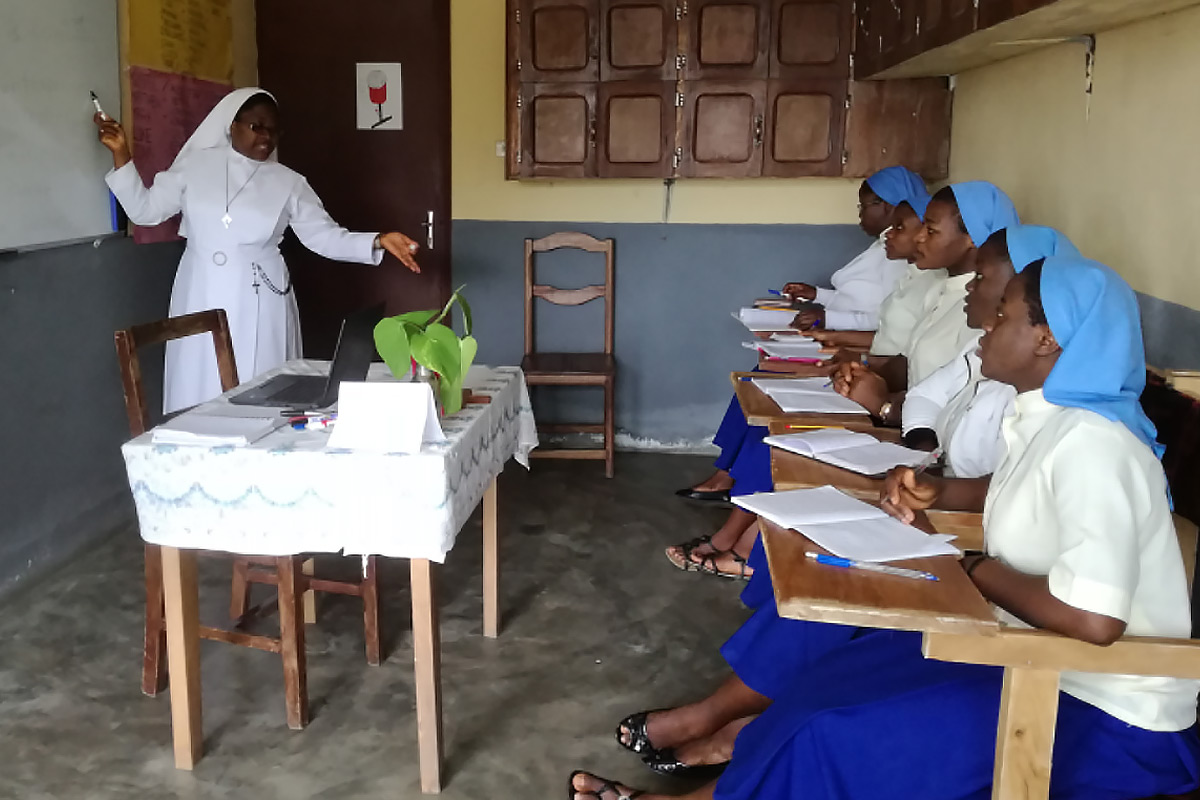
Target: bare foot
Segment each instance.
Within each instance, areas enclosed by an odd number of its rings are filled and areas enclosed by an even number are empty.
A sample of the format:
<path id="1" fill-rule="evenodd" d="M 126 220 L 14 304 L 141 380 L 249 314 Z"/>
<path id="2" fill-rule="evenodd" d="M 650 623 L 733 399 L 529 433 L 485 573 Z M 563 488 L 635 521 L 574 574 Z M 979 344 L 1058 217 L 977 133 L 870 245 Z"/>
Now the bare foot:
<path id="1" fill-rule="evenodd" d="M 734 486 L 734 481 L 727 471 L 723 470 L 718 470 L 708 478 L 700 483 L 696 484 L 691 488 L 696 491 L 726 491 L 730 489 Z"/>
<path id="2" fill-rule="evenodd" d="M 735 741 L 741 730 L 755 718 L 751 716 L 742 718 L 729 723 L 711 736 L 695 740 L 675 748 L 675 756 L 678 761 L 689 766 L 717 765 L 729 762 L 732 757 Z"/>

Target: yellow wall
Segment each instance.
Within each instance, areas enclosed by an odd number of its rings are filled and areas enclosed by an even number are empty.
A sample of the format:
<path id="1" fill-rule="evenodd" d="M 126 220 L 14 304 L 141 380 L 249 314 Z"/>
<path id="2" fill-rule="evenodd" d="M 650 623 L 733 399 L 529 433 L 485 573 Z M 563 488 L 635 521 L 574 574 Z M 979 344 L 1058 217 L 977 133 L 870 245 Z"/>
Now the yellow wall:
<path id="1" fill-rule="evenodd" d="M 1080 44 L 1062 44 L 962 74 L 958 78 L 955 98 L 951 167 L 952 180 L 989 179 L 1008 191 L 1025 221 L 1055 226 L 1069 235 L 1085 254 L 1117 269 L 1138 291 L 1200 309 L 1200 158 L 1196 153 L 1200 137 L 1200 8 L 1192 8 L 1098 35 L 1093 95 L 1088 116 L 1084 91 L 1084 51 Z"/>
<path id="2" fill-rule="evenodd" d="M 504 140 L 505 64 L 505 0 L 452 0 L 452 175 L 453 216 L 458 219 L 602 222 L 660 222 L 664 212 L 664 184 L 658 180 L 607 180 L 536 182 L 505 181 L 503 159 L 496 156 L 496 142 Z M 812 178 L 789 180 L 680 180 L 675 183 L 670 218 L 673 222 L 739 223 L 856 223 L 857 180 Z"/>

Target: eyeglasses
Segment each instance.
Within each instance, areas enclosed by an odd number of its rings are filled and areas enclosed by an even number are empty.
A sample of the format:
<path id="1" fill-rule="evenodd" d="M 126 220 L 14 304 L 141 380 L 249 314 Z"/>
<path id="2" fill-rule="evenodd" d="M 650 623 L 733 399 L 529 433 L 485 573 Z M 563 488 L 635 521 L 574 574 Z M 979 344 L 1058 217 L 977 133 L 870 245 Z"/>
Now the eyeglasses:
<path id="1" fill-rule="evenodd" d="M 255 122 L 247 122 L 237 121 L 248 127 L 250 131 L 256 135 L 262 134 L 274 139 L 280 138 L 281 134 L 281 130 L 275 127 Z"/>
<path id="2" fill-rule="evenodd" d="M 857 207 L 860 212 L 872 206 L 884 204 L 884 200 L 877 198 L 876 199 L 869 201 L 865 203 L 859 202 L 857 205 Z"/>

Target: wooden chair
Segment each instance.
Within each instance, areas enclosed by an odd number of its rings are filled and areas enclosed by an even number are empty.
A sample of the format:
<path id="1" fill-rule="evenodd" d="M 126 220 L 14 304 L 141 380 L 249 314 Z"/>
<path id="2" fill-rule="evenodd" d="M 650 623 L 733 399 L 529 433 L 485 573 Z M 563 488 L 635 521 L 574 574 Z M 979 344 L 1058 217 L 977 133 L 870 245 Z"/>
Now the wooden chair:
<path id="1" fill-rule="evenodd" d="M 234 618 L 241 621 L 247 616 L 248 580 L 275 584 L 281 631 L 278 638 L 201 626 L 200 637 L 279 653 L 283 659 L 289 728 L 300 729 L 308 723 L 308 711 L 303 626 L 298 622 L 302 609 L 305 621 L 315 621 L 314 590 L 363 596 L 368 662 L 376 666 L 380 661 L 377 588 L 374 557 L 368 561 L 367 576 L 360 584 L 311 579 L 311 561 L 303 563 L 300 556 L 235 558 L 232 609 Z M 209 310 L 136 326 L 114 333 L 131 437 L 139 436 L 151 427 L 138 352 L 140 348 L 194 335 L 211 334 L 222 388 L 226 392 L 239 385 L 228 320 L 223 310 Z M 142 692 L 153 697 L 166 687 L 165 636 L 161 551 L 157 545 L 144 545 L 146 600 Z"/>
<path id="2" fill-rule="evenodd" d="M 525 354 L 522 365 L 528 385 L 581 386 L 602 386 L 604 393 L 604 421 L 602 425 L 576 423 L 538 426 L 544 432 L 603 434 L 603 447 L 587 449 L 539 449 L 533 452 L 535 457 L 605 460 L 605 475 L 610 478 L 614 475 L 615 404 L 616 363 L 613 355 L 614 321 L 614 240 L 600 240 L 583 233 L 559 232 L 540 239 L 525 239 Z M 555 305 L 576 306 L 603 297 L 605 305 L 604 348 L 602 352 L 576 353 L 536 352 L 534 330 L 534 298 L 540 298 Z M 534 282 L 534 255 L 562 248 L 572 248 L 605 255 L 605 282 L 601 285 L 590 285 L 575 289 L 562 289 Z"/>

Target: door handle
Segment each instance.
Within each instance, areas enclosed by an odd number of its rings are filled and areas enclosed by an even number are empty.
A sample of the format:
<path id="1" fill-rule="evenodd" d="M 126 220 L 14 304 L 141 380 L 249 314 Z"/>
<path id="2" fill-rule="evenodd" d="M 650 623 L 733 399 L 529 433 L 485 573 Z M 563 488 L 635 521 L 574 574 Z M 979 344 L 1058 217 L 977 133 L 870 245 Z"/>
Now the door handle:
<path id="1" fill-rule="evenodd" d="M 426 248 L 433 251 L 435 240 L 434 232 L 435 227 L 434 218 L 434 212 L 430 209 L 427 213 L 427 220 L 421 223 L 421 227 L 425 229 L 426 237 Z"/>

